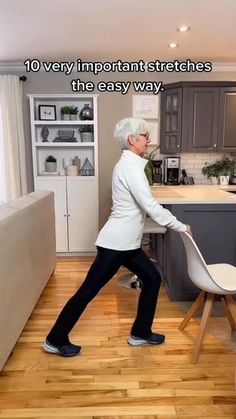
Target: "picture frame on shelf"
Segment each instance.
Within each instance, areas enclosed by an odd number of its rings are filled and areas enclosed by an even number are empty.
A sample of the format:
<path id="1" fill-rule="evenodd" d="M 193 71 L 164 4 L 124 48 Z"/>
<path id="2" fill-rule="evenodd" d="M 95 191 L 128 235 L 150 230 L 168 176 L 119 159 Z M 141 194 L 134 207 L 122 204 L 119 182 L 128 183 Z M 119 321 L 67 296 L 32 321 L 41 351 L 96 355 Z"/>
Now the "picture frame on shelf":
<path id="1" fill-rule="evenodd" d="M 38 108 L 39 120 L 43 120 L 52 121 L 56 120 L 56 106 L 54 105 L 39 105 Z"/>
<path id="2" fill-rule="evenodd" d="M 159 100 L 158 96 L 150 95 L 133 95 L 132 100 L 132 116 L 137 118 L 150 119 L 158 119 L 159 117 Z"/>

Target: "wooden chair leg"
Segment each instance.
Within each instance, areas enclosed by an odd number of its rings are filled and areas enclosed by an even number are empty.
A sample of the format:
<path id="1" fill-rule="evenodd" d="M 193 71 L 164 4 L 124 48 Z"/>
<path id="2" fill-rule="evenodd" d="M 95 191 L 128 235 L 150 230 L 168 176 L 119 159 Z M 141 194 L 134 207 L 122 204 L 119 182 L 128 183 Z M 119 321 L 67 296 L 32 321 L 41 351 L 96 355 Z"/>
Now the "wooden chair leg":
<path id="1" fill-rule="evenodd" d="M 179 326 L 179 330 L 184 330 L 184 329 L 192 318 L 193 318 L 194 315 L 198 310 L 202 304 L 203 303 L 206 292 L 205 291 L 201 291 L 194 303 L 189 310 L 183 320 Z"/>
<path id="2" fill-rule="evenodd" d="M 225 295 L 221 297 L 222 302 L 223 302 L 226 313 L 227 316 L 232 330 L 236 330 L 236 322 L 235 311 L 235 306 L 234 301 L 231 295 Z"/>
<path id="3" fill-rule="evenodd" d="M 207 323 L 208 320 L 212 310 L 215 295 L 210 293 L 207 293 L 207 297 L 203 312 L 203 314 L 201 319 L 199 332 L 197 337 L 192 356 L 191 361 L 194 365 L 198 360 L 199 354 L 202 343 L 204 336 Z"/>

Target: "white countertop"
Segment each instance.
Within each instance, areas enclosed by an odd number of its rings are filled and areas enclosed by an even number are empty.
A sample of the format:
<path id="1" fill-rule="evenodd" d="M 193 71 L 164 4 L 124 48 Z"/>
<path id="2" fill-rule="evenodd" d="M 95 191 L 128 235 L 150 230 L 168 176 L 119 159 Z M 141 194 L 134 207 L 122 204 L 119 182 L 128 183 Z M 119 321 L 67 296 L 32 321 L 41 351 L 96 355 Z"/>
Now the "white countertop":
<path id="1" fill-rule="evenodd" d="M 236 191 L 236 185 L 229 185 L 225 186 L 219 185 L 186 185 L 168 186 L 165 185 L 161 186 L 152 186 L 151 189 L 153 196 L 157 199 L 160 204 L 236 204 L 236 194 L 229 193 L 227 190 L 232 190 Z"/>

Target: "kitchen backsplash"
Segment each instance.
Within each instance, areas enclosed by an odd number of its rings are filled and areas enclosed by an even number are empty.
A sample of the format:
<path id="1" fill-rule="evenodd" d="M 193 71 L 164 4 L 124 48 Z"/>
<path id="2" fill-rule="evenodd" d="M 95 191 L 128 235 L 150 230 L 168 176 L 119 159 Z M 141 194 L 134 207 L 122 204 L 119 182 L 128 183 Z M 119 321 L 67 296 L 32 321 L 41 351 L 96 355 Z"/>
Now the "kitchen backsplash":
<path id="1" fill-rule="evenodd" d="M 179 155 L 181 158 L 181 170 L 185 169 L 187 173 L 187 176 L 192 176 L 194 179 L 195 184 L 209 184 L 211 183 L 209 179 L 208 179 L 204 176 L 203 175 L 201 170 L 206 162 L 213 162 L 221 158 L 221 157 L 226 154 L 220 153 L 187 153 L 183 153 Z M 155 157 L 157 158 L 164 159 L 165 155 L 159 155 Z"/>
<path id="2" fill-rule="evenodd" d="M 182 154 L 181 155 L 181 170 L 184 169 L 186 170 L 188 176 L 193 176 L 195 184 L 210 184 L 210 180 L 202 174 L 202 169 L 205 163 L 205 162 L 212 163 L 221 158 L 224 155 L 221 153 L 198 153 L 194 154 L 190 153 L 184 153 Z"/>

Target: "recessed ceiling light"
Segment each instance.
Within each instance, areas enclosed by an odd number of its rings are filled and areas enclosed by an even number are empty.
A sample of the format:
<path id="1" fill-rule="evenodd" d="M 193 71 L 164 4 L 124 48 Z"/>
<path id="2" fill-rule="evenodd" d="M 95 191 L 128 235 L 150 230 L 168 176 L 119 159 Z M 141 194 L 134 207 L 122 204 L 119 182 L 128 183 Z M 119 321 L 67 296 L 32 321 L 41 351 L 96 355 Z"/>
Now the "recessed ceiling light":
<path id="1" fill-rule="evenodd" d="M 183 32 L 188 32 L 186 31 L 190 30 L 190 26 L 182 25 L 176 29 L 178 30 L 176 31 Z"/>
<path id="2" fill-rule="evenodd" d="M 168 47 L 171 48 L 177 48 L 179 45 L 177 43 L 173 42 L 169 44 Z"/>

